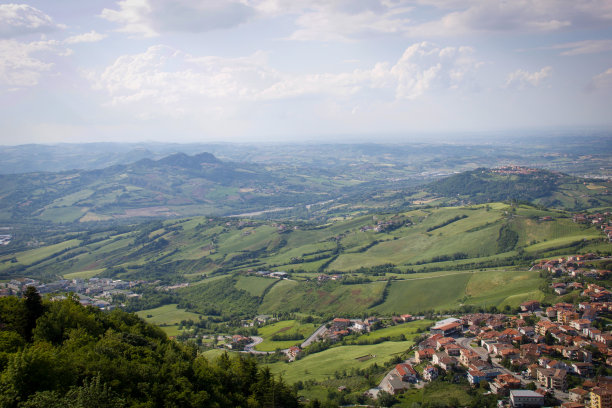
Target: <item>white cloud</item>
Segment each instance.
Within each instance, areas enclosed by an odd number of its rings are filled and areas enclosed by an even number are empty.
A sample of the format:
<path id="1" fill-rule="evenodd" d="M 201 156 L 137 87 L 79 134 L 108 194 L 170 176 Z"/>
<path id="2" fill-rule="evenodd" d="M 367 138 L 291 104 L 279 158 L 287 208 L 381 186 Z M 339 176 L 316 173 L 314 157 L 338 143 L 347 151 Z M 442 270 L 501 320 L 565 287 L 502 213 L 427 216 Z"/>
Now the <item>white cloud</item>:
<path id="1" fill-rule="evenodd" d="M 361 1 L 341 0 L 339 1 L 331 1 L 313 2 L 303 9 L 296 21 L 298 28 L 289 38 L 296 40 L 343 40 L 375 34 L 395 34 L 402 33 L 411 21 L 406 15 L 413 9 L 404 5 L 400 2 L 396 3 L 375 0 L 369 1 Z"/>
<path id="2" fill-rule="evenodd" d="M 587 91 L 593 91 L 607 89 L 612 89 L 612 67 L 603 72 L 593 77 L 587 87 Z"/>
<path id="3" fill-rule="evenodd" d="M 349 99 L 359 93 L 375 93 L 380 97 L 388 99 L 415 99 L 426 93 L 458 89 L 480 64 L 472 58 L 473 50 L 468 47 L 441 47 L 428 43 L 418 43 L 409 47 L 395 64 L 381 62 L 368 69 L 360 69 L 338 73 L 316 73 L 295 75 L 284 73 L 270 67 L 265 53 L 259 52 L 247 57 L 237 58 L 225 58 L 213 56 L 197 57 L 163 45 L 154 46 L 139 54 L 122 56 L 100 73 L 90 72 L 86 75 L 96 89 L 106 91 L 110 97 L 110 106 L 137 105 L 145 110 L 150 109 L 174 116 L 178 116 L 217 104 L 236 104 L 279 100 L 309 96 Z"/>
<path id="4" fill-rule="evenodd" d="M 210 1 L 188 0 L 122 0 L 117 3 L 118 9 L 104 8 L 100 16 L 105 19 L 121 26 L 118 31 L 148 37 L 152 37 L 165 32 L 203 32 L 218 29 L 234 27 L 248 20 L 254 13 L 252 8 L 238 1 Z"/>
<path id="5" fill-rule="evenodd" d="M 35 8 L 25 4 L 0 4 L 0 38 L 9 38 L 21 35 L 37 33 L 45 33 L 66 27 L 60 24 L 56 24 L 50 16 Z"/>
<path id="6" fill-rule="evenodd" d="M 98 33 L 94 30 L 90 31 L 90 32 L 77 35 L 69 37 L 63 41 L 68 44 L 85 43 L 91 43 L 101 41 L 108 36 L 105 34 Z"/>
<path id="7" fill-rule="evenodd" d="M 589 40 L 565 43 L 556 45 L 551 48 L 565 50 L 559 55 L 566 56 L 572 56 L 605 52 L 612 51 L 612 40 L 604 39 L 606 40 Z"/>
<path id="8" fill-rule="evenodd" d="M 434 7 L 444 12 L 443 17 L 422 23 L 407 30 L 408 34 L 412 36 L 443 36 L 467 34 L 475 34 L 491 32 L 547 32 L 565 29 L 579 29 L 609 26 L 612 19 L 612 2 L 605 0 L 576 1 L 572 0 L 514 0 L 510 1 L 496 0 L 472 0 L 462 1 L 430 0 L 421 0 L 420 4 Z"/>
<path id="9" fill-rule="evenodd" d="M 522 89 L 529 87 L 536 87 L 540 85 L 543 81 L 551 75 L 552 71 L 552 67 L 546 66 L 539 71 L 530 73 L 530 72 L 520 69 L 516 70 L 508 75 L 505 85 L 507 87 L 511 87 L 515 88 Z"/>
<path id="10" fill-rule="evenodd" d="M 43 73 L 50 71 L 54 64 L 46 59 L 51 56 L 68 56 L 72 51 L 63 47 L 59 41 L 41 41 L 26 43 L 13 40 L 0 40 L 0 85 L 7 87 L 25 87 L 37 85 Z"/>

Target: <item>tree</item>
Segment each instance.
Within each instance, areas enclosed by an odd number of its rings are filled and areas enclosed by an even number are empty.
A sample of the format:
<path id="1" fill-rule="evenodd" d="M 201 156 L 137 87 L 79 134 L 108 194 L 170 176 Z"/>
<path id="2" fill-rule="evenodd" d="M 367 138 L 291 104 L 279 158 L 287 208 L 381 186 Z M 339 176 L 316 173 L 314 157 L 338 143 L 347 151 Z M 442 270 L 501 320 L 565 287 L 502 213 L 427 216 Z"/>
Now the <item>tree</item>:
<path id="1" fill-rule="evenodd" d="M 26 321 L 25 334 L 26 340 L 30 341 L 32 337 L 32 332 L 36 324 L 36 320 L 43 314 L 44 310 L 42 300 L 37 290 L 34 286 L 28 286 L 24 294 L 24 302 L 26 310 Z"/>

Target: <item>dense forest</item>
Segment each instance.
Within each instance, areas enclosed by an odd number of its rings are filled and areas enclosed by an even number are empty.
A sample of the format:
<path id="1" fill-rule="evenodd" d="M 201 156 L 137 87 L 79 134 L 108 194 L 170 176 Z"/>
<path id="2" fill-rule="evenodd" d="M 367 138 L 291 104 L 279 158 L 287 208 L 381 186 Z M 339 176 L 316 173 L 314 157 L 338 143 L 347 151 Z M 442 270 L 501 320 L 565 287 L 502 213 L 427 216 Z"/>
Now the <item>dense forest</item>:
<path id="1" fill-rule="evenodd" d="M 24 298 L 10 297 L 0 298 L 0 408 L 67 407 L 81 408 L 158 407 L 262 407 L 267 406 L 298 407 L 296 394 L 280 380 L 273 377 L 268 369 L 258 367 L 254 358 L 238 356 L 231 358 L 225 353 L 213 362 L 198 355 L 195 348 L 169 340 L 160 329 L 144 322 L 135 315 L 118 310 L 103 312 L 90 307 L 84 307 L 72 298 L 55 301 L 43 301 L 34 288 L 29 287 Z"/>

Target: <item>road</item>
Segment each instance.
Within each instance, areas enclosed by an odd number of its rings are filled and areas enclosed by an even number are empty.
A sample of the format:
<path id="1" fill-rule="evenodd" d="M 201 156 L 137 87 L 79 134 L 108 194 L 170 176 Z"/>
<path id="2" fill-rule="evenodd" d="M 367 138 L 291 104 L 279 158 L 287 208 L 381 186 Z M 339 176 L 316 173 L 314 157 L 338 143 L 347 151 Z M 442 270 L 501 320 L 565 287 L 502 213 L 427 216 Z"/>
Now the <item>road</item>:
<path id="1" fill-rule="evenodd" d="M 245 345 L 243 353 L 259 354 L 263 354 L 263 355 L 271 353 L 272 352 L 269 352 L 254 350 L 254 347 L 264 341 L 265 340 L 261 337 L 257 336 L 250 336 L 253 341 L 253 342 L 246 345 Z"/>
<path id="2" fill-rule="evenodd" d="M 318 328 L 312 335 L 301 344 L 302 349 L 308 346 L 315 341 L 317 341 L 324 333 L 327 329 L 325 324 L 324 324 Z"/>

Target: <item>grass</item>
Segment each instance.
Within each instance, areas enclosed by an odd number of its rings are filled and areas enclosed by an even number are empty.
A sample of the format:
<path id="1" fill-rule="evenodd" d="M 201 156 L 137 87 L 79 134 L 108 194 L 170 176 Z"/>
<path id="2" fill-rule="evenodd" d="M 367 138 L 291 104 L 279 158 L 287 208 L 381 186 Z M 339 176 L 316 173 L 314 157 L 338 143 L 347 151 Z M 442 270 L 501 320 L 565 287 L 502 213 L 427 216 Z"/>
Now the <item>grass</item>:
<path id="1" fill-rule="evenodd" d="M 106 269 L 96 269 L 94 270 L 90 270 L 75 272 L 64 274 L 63 277 L 65 279 L 88 279 L 94 277 L 98 274 L 104 271 Z"/>
<path id="2" fill-rule="evenodd" d="M 80 241 L 76 239 L 72 239 L 56 244 L 45 246 L 38 248 L 22 252 L 16 254 L 17 262 L 18 265 L 30 265 L 33 263 L 38 262 L 50 257 L 55 253 L 71 247 L 77 247 L 80 243 Z"/>
<path id="3" fill-rule="evenodd" d="M 236 289 L 244 290 L 248 292 L 254 296 L 262 296 L 267 288 L 274 283 L 278 282 L 278 280 L 274 278 L 268 278 L 253 276 L 240 276 L 237 281 L 235 285 Z"/>
<path id="4" fill-rule="evenodd" d="M 293 384 L 299 380 L 303 381 L 310 380 L 321 381 L 334 376 L 335 371 L 349 370 L 353 368 L 360 369 L 364 369 L 375 363 L 380 365 L 388 361 L 395 355 L 406 352 L 413 345 L 413 341 L 404 341 L 402 342 L 384 342 L 376 345 L 354 346 L 342 346 L 336 347 L 317 353 L 309 355 L 301 359 L 291 363 L 274 363 L 268 365 L 273 373 L 277 375 L 282 375 L 284 380 L 289 384 Z M 373 357 L 365 361 L 358 360 L 358 358 L 366 355 L 370 355 Z"/>
<path id="5" fill-rule="evenodd" d="M 282 282 L 273 287 L 265 297 L 260 307 L 260 313 L 273 313 L 279 311 L 299 310 L 303 312 L 332 313 L 338 315 L 356 314 L 362 312 L 370 306 L 381 299 L 386 282 L 376 282 L 364 284 L 344 285 L 337 282 L 328 282 L 324 284 L 291 282 L 281 285 Z"/>
<path id="6" fill-rule="evenodd" d="M 192 320 L 197 321 L 201 315 L 181 309 L 177 309 L 178 304 L 169 304 L 156 308 L 143 310 L 138 312 L 136 312 L 138 316 L 144 319 L 148 322 L 160 326 L 165 326 L 179 325 L 182 320 Z"/>
<path id="7" fill-rule="evenodd" d="M 395 325 L 361 335 L 354 340 L 359 341 L 363 340 L 372 341 L 385 337 L 396 337 L 403 334 L 407 337 L 417 334 L 419 329 L 425 330 L 427 328 L 434 322 L 430 320 L 417 320 L 411 322 Z"/>
<path id="8" fill-rule="evenodd" d="M 312 323 L 302 324 L 295 320 L 288 320 L 284 321 L 281 321 L 262 327 L 258 329 L 258 335 L 262 337 L 264 341 L 255 347 L 260 351 L 274 351 L 277 349 L 285 349 L 295 345 L 299 345 L 315 331 L 318 326 Z M 276 341 L 270 340 L 275 334 L 284 335 L 296 334 L 297 332 L 303 336 L 303 340 Z"/>
<path id="9" fill-rule="evenodd" d="M 397 406 L 404 407 L 411 407 L 413 403 L 419 403 L 432 402 L 443 404 L 440 406 L 456 406 L 457 402 L 461 406 L 467 406 L 471 402 L 472 398 L 468 393 L 469 385 L 463 385 L 455 384 L 439 381 L 434 381 L 422 389 L 415 389 L 407 390 L 403 395 L 399 397 L 400 404 Z"/>
<path id="10" fill-rule="evenodd" d="M 382 313 L 416 313 L 428 310 L 442 310 L 455 309 L 462 304 L 470 304 L 482 306 L 516 306 L 526 299 L 539 299 L 544 295 L 538 290 L 541 280 L 536 272 L 495 269 L 494 270 L 474 271 L 459 273 L 439 274 L 435 276 L 416 278 L 412 280 L 392 281 L 386 301 L 372 310 Z"/>

